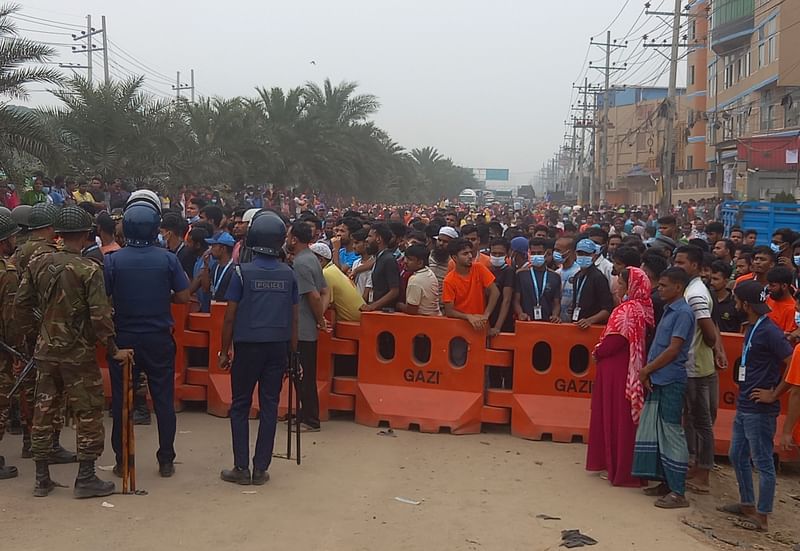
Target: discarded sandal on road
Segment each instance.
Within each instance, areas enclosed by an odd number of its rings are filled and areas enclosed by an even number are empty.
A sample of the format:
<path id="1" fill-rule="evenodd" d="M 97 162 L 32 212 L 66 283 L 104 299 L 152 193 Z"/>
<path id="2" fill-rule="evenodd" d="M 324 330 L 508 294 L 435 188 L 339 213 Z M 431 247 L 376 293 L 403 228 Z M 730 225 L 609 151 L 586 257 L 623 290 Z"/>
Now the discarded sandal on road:
<path id="1" fill-rule="evenodd" d="M 596 540 L 586 535 L 580 533 L 580 531 L 576 529 L 564 530 L 561 532 L 562 536 L 562 544 L 558 547 L 575 548 L 594 545 L 598 543 Z"/>

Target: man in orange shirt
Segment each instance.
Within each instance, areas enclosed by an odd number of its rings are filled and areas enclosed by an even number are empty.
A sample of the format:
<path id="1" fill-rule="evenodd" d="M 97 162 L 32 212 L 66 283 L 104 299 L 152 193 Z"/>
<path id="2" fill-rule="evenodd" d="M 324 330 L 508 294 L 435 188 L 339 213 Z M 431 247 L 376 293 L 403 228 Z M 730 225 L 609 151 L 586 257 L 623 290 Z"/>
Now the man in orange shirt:
<path id="1" fill-rule="evenodd" d="M 755 280 L 767 287 L 767 273 L 775 266 L 776 260 L 775 254 L 768 246 L 758 246 L 753 251 L 751 269 L 751 273 L 746 274 L 737 278 L 734 285 L 734 289 L 741 281 Z"/>
<path id="2" fill-rule="evenodd" d="M 769 294 L 766 303 L 772 309 L 768 315 L 777 326 L 786 333 L 791 333 L 797 329 L 797 325 L 795 319 L 795 302 L 791 292 L 791 287 L 793 280 L 793 273 L 791 269 L 785 266 L 776 266 L 767 272 L 767 287 Z"/>
<path id="3" fill-rule="evenodd" d="M 473 248 L 473 260 L 490 270 L 492 266 L 490 256 L 482 253 L 480 253 L 480 238 L 479 238 L 477 226 L 473 224 L 465 224 L 461 229 L 461 236 L 471 244 Z M 456 265 L 452 257 L 448 265 L 448 271 L 451 272 L 455 269 Z"/>
<path id="4" fill-rule="evenodd" d="M 455 264 L 455 269 L 447 274 L 443 283 L 443 299 L 445 313 L 448 317 L 468 321 L 475 330 L 482 330 L 487 326 L 489 317 L 495 307 L 500 295 L 499 291 L 494 282 L 494 277 L 489 269 L 473 260 L 473 245 L 467 240 L 462 237 L 451 242 L 448 246 L 448 251 Z"/>

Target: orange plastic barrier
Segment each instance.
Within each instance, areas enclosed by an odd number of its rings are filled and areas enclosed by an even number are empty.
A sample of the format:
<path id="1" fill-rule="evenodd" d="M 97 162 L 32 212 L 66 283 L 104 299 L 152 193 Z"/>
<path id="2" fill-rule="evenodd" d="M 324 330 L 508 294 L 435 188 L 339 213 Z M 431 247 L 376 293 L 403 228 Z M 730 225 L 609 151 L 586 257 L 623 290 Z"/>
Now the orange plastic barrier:
<path id="1" fill-rule="evenodd" d="M 538 440 L 549 434 L 555 442 L 571 442 L 574 437 L 581 437 L 585 443 L 588 439 L 591 392 L 595 374 L 594 363 L 591 353 L 602 332 L 602 327 L 596 326 L 584 331 L 571 324 L 556 325 L 542 322 L 517 322 L 515 334 L 502 334 L 494 338 L 490 344 L 493 348 L 513 351 L 513 391 L 490 391 L 488 399 L 489 404 L 511 407 L 511 431 L 513 435 Z"/>
<path id="2" fill-rule="evenodd" d="M 416 423 L 422 432 L 437 432 L 444 426 L 455 434 L 480 433 L 483 408 L 484 375 L 487 355 L 485 331 L 475 331 L 467 322 L 444 318 L 410 316 L 402 314 L 387 314 L 374 312 L 363 314 L 361 322 L 361 338 L 359 342 L 359 366 L 356 394 L 355 418 L 358 423 L 376 427 L 382 421 L 387 421 L 391 427 L 404 428 Z M 415 357 L 413 341 L 418 335 L 429 339 L 430 358 Z M 466 347 L 467 353 L 462 366 L 456 366 L 450 357 L 454 341 Z"/>

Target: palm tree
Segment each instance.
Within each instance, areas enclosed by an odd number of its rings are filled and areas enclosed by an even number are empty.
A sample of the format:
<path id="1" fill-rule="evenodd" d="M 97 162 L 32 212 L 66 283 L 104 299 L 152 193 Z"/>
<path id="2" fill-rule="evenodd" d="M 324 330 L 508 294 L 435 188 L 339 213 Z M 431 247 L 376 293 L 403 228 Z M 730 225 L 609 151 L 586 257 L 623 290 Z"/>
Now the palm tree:
<path id="1" fill-rule="evenodd" d="M 16 25 L 9 17 L 19 9 L 19 5 L 5 4 L 0 7 L 0 99 L 0 112 L 0 168 L 8 175 L 17 178 L 23 175 L 16 174 L 16 159 L 21 155 L 28 155 L 43 161 L 54 158 L 56 153 L 51 143 L 47 132 L 34 112 L 28 109 L 9 104 L 9 100 L 25 100 L 30 96 L 25 86 L 32 83 L 45 83 L 58 84 L 61 80 L 61 74 L 54 69 L 40 66 L 30 66 L 31 63 L 45 63 L 54 56 L 54 50 L 48 46 L 18 36 Z"/>
<path id="2" fill-rule="evenodd" d="M 367 118 L 379 109 L 380 104 L 376 96 L 369 94 L 353 95 L 359 85 L 355 82 L 343 81 L 334 87 L 330 79 L 326 78 L 321 89 L 316 83 L 308 82 L 303 89 L 303 94 L 311 113 L 329 123 L 348 126 L 365 122 Z"/>

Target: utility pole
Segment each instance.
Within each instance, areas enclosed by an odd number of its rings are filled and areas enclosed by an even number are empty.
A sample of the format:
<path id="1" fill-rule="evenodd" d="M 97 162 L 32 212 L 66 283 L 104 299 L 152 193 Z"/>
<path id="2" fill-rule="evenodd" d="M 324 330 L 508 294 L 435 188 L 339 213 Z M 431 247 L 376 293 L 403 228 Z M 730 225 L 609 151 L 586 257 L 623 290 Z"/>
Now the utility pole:
<path id="1" fill-rule="evenodd" d="M 618 45 L 615 39 L 612 44 L 611 36 L 611 32 L 609 29 L 605 43 L 594 43 L 592 38 L 591 43 L 605 48 L 605 66 L 601 67 L 591 67 L 604 72 L 603 111 L 601 123 L 600 156 L 600 166 L 599 199 L 601 204 L 605 201 L 606 197 L 608 161 L 608 126 L 610 95 L 610 81 L 611 71 L 624 69 L 627 64 L 622 67 L 616 67 L 611 65 L 611 54 L 614 49 L 627 47 L 627 42 Z M 590 190 L 589 204 L 592 204 L 594 197 L 594 190 Z"/>
<path id="2" fill-rule="evenodd" d="M 597 86 L 590 86 L 586 76 L 583 86 L 573 86 L 582 98 L 579 102 L 579 107 L 572 110 L 581 112 L 581 118 L 573 125 L 575 129 L 581 128 L 579 154 L 577 158 L 578 181 L 577 190 L 578 203 L 582 204 L 586 201 L 587 190 L 585 186 L 587 174 L 586 137 L 587 129 L 593 130 L 594 126 L 594 120 L 590 121 L 587 117 L 590 106 L 588 100 L 589 96 L 594 97 L 596 93 L 603 89 Z M 595 107 L 593 103 L 591 107 L 593 111 Z"/>
<path id="3" fill-rule="evenodd" d="M 672 39 L 670 59 L 670 69 L 667 105 L 667 119 L 665 133 L 665 150 L 664 169 L 662 173 L 663 185 L 662 211 L 665 215 L 671 210 L 673 202 L 672 200 L 674 164 L 673 160 L 675 143 L 674 134 L 674 128 L 677 111 L 677 77 L 680 22 L 682 0 L 675 0 L 675 4 L 673 18 Z"/>
<path id="4" fill-rule="evenodd" d="M 72 34 L 73 41 L 86 40 L 86 44 L 81 47 L 73 46 L 72 53 L 87 53 L 87 59 L 86 65 L 70 63 L 60 63 L 59 66 L 63 68 L 76 69 L 87 69 L 87 79 L 91 84 L 93 80 L 93 53 L 97 51 L 104 51 L 105 59 L 105 74 L 106 82 L 108 82 L 107 53 L 107 41 L 105 33 L 105 17 L 103 17 L 103 29 L 94 29 L 91 24 L 91 15 L 86 15 L 87 27 L 86 31 L 81 31 L 80 35 Z M 95 46 L 92 39 L 93 36 L 103 32 L 103 47 Z"/>
<path id="5" fill-rule="evenodd" d="M 189 85 L 185 84 L 181 84 L 180 75 L 181 75 L 180 71 L 176 71 L 176 84 L 172 85 L 172 89 L 176 91 L 176 99 L 180 100 L 182 90 L 191 90 L 191 99 L 194 103 L 194 72 L 195 71 L 191 70 L 191 84 Z"/>
<path id="6" fill-rule="evenodd" d="M 106 18 L 103 14 L 101 17 L 101 24 L 103 51 L 104 73 L 104 81 L 106 85 L 110 84 L 108 50 L 107 33 Z"/>

